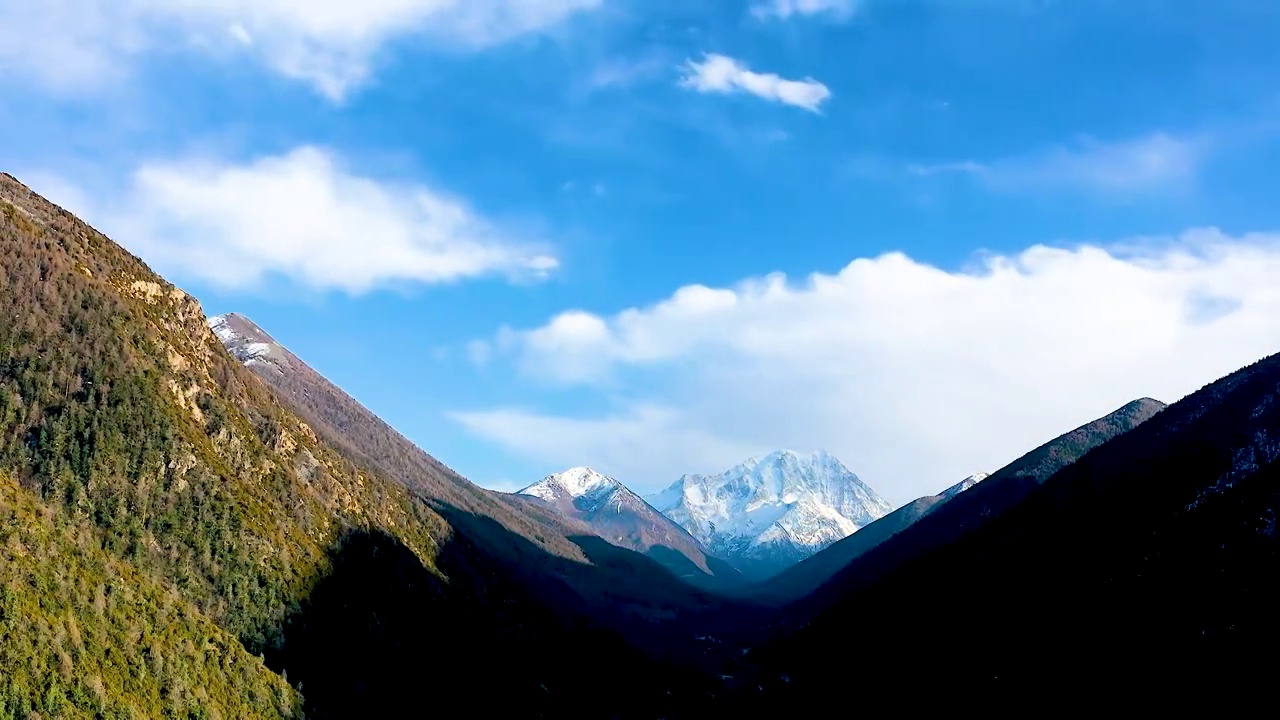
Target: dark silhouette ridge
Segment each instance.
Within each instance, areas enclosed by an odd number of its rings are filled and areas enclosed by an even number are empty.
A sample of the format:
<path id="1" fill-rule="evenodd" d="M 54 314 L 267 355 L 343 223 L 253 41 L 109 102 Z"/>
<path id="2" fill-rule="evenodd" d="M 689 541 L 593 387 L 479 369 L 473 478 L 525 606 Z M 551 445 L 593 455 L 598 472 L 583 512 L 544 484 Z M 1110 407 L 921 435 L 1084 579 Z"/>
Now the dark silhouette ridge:
<path id="1" fill-rule="evenodd" d="M 899 508 L 844 539 L 751 588 L 749 596 L 770 604 L 783 605 L 812 593 L 855 560 L 909 527 L 943 501 L 938 495 L 918 499 Z"/>
<path id="2" fill-rule="evenodd" d="M 812 707 L 840 696 L 844 676 L 890 683 L 909 668 L 913 681 L 945 693 L 985 693 L 1008 687 L 1074 702 L 1103 699 L 1109 691 L 1130 698 L 1176 692 L 1179 698 L 1257 697 L 1269 688 L 1280 621 L 1274 610 L 1280 600 L 1280 536 L 1274 522 L 1280 503 L 1280 360 L 1277 354 L 1202 389 L 1081 457 L 1035 488 L 1017 505 L 955 542 L 905 562 L 878 580 L 847 592 L 802 630 L 752 654 L 761 670 L 749 702 L 752 707 Z M 823 649 L 855 643 L 872 650 L 840 665 L 822 663 Z"/>
<path id="3" fill-rule="evenodd" d="M 864 539 L 856 534 L 829 550 L 793 572 L 830 573 L 824 585 L 819 577 L 802 578 L 801 594 L 788 593 L 782 577 L 766 588 L 776 595 L 793 600 L 787 609 L 783 625 L 774 632 L 785 632 L 808 620 L 857 589 L 871 585 L 908 562 L 956 542 L 993 519 L 1014 508 L 1054 474 L 1099 447 L 1150 420 L 1166 406 L 1148 397 L 1130 402 L 1112 412 L 1049 441 L 1023 455 L 974 486 L 945 502 L 904 507 L 893 521 L 898 524 L 920 510 L 916 520 L 896 529 L 891 526 Z M 839 565 L 830 561 L 851 554 L 850 563 Z"/>

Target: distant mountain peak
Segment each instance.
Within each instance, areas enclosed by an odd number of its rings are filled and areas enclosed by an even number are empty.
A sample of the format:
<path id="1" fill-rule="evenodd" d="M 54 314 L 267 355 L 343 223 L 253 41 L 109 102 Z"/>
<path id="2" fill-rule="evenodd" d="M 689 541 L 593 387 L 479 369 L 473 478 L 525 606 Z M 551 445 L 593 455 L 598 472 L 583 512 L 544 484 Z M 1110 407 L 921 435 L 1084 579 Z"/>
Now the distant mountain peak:
<path id="1" fill-rule="evenodd" d="M 720 585 L 740 582 L 740 574 L 722 561 L 709 557 L 704 547 L 680 525 L 659 511 L 619 481 L 587 467 L 579 466 L 551 474 L 516 493 L 542 501 L 564 516 L 584 522 L 601 537 L 613 544 L 647 554 L 680 576 L 697 583 L 710 581 Z"/>
<path id="2" fill-rule="evenodd" d="M 580 466 L 549 475 L 542 480 L 518 491 L 518 494 L 529 495 L 553 502 L 563 493 L 575 499 L 610 491 L 623 487 L 618 481 L 595 471 L 590 468 Z"/>
<path id="3" fill-rule="evenodd" d="M 649 502 L 678 523 L 713 552 L 758 575 L 768 575 L 810 555 L 890 512 L 893 508 L 831 454 L 823 450 L 804 453 L 780 449 L 763 456 L 753 457 L 718 475 L 685 475 L 665 490 L 650 497 Z"/>

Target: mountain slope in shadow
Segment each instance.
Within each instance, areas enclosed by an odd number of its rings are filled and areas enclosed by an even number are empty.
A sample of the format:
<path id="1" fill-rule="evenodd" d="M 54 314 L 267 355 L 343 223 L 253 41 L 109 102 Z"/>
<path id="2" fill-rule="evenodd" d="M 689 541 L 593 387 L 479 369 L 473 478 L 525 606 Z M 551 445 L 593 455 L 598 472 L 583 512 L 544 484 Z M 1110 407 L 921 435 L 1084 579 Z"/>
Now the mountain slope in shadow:
<path id="1" fill-rule="evenodd" d="M 452 571 L 502 580 L 505 589 L 546 610 L 555 623 L 589 626 L 616 634 L 666 669 L 648 671 L 683 673 L 689 667 L 701 670 L 719 665 L 718 655 L 731 647 L 720 638 L 737 635 L 743 625 L 752 626 L 765 611 L 755 605 L 699 589 L 672 573 L 683 558 L 647 556 L 609 543 L 595 543 L 595 529 L 581 519 L 569 517 L 537 498 L 493 492 L 470 483 L 418 447 L 309 366 L 246 317 L 234 314 L 211 318 L 210 325 L 229 351 L 273 390 L 280 403 L 298 413 L 321 436 L 359 466 L 404 485 L 449 524 L 452 541 L 462 540 L 470 560 L 453 564 Z M 733 577 L 731 568 L 711 563 L 724 577 Z M 718 587 L 718 583 L 706 582 L 703 587 Z"/>
<path id="2" fill-rule="evenodd" d="M 1175 687 L 1183 698 L 1257 695 L 1268 688 L 1276 663 L 1269 650 L 1280 637 L 1280 618 L 1273 610 L 1280 598 L 1280 536 L 1275 523 L 1280 497 L 1280 356 L 1272 356 L 1214 383 L 1089 452 L 1032 489 L 1021 502 L 954 542 L 908 560 L 872 582 L 851 588 L 798 633 L 754 654 L 764 668 L 750 706 L 813 706 L 840 696 L 847 675 L 886 680 L 908 666 L 914 679 L 944 692 L 978 693 L 1001 688 L 1041 692 L 1072 701 L 1099 699 L 1108 693 L 1155 698 Z M 820 663 L 821 648 L 856 642 L 876 652 L 837 667 Z"/>
<path id="3" fill-rule="evenodd" d="M 1061 435 L 1028 452 L 963 492 L 946 499 L 943 494 L 920 498 L 758 587 L 759 596 L 778 602 L 797 602 L 788 612 L 793 621 L 810 618 L 838 597 L 889 573 L 905 562 L 951 543 L 1014 506 L 1056 472 L 1079 459 L 1089 451 L 1148 420 L 1166 406 L 1148 397 L 1131 402 L 1107 415 Z"/>

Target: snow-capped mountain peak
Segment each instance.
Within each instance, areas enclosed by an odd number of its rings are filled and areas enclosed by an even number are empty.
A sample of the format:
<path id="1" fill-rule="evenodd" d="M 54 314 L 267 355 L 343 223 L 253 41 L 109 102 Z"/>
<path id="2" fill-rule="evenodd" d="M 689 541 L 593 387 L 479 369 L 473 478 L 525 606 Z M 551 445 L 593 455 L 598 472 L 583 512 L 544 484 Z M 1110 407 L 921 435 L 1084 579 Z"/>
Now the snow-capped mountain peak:
<path id="1" fill-rule="evenodd" d="M 577 467 L 553 474 L 521 490 L 517 494 L 537 498 L 565 516 L 584 522 L 601 537 L 615 545 L 648 554 L 684 578 L 720 578 L 715 582 L 732 582 L 737 573 L 722 563 L 714 567 L 702 546 L 681 526 L 657 510 L 618 480 L 585 467 Z"/>
<path id="2" fill-rule="evenodd" d="M 648 498 L 650 502 L 714 552 L 760 574 L 768 574 L 799 560 L 852 533 L 891 511 L 892 507 L 833 456 L 823 450 L 810 453 L 780 450 L 761 457 L 753 457 L 717 476 L 686 475 L 665 490 Z"/>
<path id="3" fill-rule="evenodd" d="M 519 491 L 519 494 L 534 496 L 550 502 L 566 497 L 575 499 L 611 491 L 622 486 L 618 481 L 586 467 L 576 467 L 557 473 L 551 474 L 542 480 Z"/>

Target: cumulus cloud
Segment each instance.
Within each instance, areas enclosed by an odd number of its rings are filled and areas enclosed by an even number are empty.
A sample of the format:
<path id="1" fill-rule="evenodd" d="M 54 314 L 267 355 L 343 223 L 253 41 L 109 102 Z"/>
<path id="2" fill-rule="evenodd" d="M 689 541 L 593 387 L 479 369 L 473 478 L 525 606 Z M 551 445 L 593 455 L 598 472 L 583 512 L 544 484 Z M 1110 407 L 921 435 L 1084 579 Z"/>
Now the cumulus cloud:
<path id="1" fill-rule="evenodd" d="M 789 105 L 817 113 L 831 94 L 830 90 L 822 83 L 810 78 L 799 80 L 785 79 L 776 74 L 753 72 L 738 60 L 721 54 L 708 54 L 700 61 L 688 60 L 683 67 L 683 76 L 680 81 L 681 86 L 703 93 L 726 94 L 747 93 L 767 101 Z"/>
<path id="2" fill-rule="evenodd" d="M 1144 136 L 1116 142 L 1104 142 L 1091 138 L 1083 138 L 1075 144 L 1055 146 L 1044 151 L 990 162 L 963 161 L 926 165 L 910 165 L 907 172 L 920 176 L 958 173 L 972 177 L 997 191 L 1036 191 L 1050 189 L 1076 189 L 1124 197 L 1153 192 L 1174 191 L 1188 187 L 1193 182 L 1209 148 L 1207 140 L 1199 138 L 1182 138 L 1158 132 Z"/>
<path id="3" fill-rule="evenodd" d="M 558 267 L 554 257 L 510 238 L 458 199 L 423 186 L 385 182 L 353 174 L 327 149 L 305 146 L 279 156 L 264 157 L 242 164 L 203 159 L 188 159 L 144 164 L 134 173 L 125 194 L 88 203 L 84 193 L 70 193 L 84 208 L 80 211 L 161 271 L 229 287 L 247 287 L 279 275 L 310 288 L 360 293 L 385 284 L 439 283 L 483 276 L 541 277 Z M 63 194 L 49 193 L 56 200 Z"/>
<path id="4" fill-rule="evenodd" d="M 860 5 L 859 0 L 760 0 L 752 6 L 752 13 L 758 17 L 786 19 L 796 16 L 805 16 L 822 15 L 841 20 L 851 17 Z"/>
<path id="5" fill-rule="evenodd" d="M 251 53 L 282 75 L 307 82 L 330 99 L 340 100 L 370 76 L 380 47 L 397 38 L 421 36 L 437 44 L 477 49 L 550 28 L 575 13 L 599 6 L 603 0 L 284 0 L 41 0 L 0 3 L 0 75 L 26 75 L 60 91 L 84 91 L 126 73 L 131 60 L 148 51 L 162 51 L 194 46 Z"/>
<path id="6" fill-rule="evenodd" d="M 1035 445 L 1144 395 L 1171 401 L 1280 348 L 1280 235 L 1227 236 L 1214 229 L 1199 229 L 1175 238 L 1071 248 L 1033 247 L 1015 255 L 987 256 L 976 270 L 952 273 L 896 253 L 853 261 L 837 274 L 815 274 L 798 283 L 779 275 L 748 279 L 730 288 L 684 287 L 662 302 L 605 317 L 582 311 L 567 312 L 534 329 L 503 331 L 495 346 L 528 377 L 545 383 L 551 399 L 576 387 L 604 389 L 619 400 L 610 412 L 594 415 L 515 407 L 456 414 L 469 430 L 506 447 L 553 464 L 596 463 L 648 490 L 672 481 L 681 473 L 718 471 L 755 452 L 781 447 L 830 450 L 889 498 L 901 502 L 939 490 L 975 471 L 992 471 Z"/>

